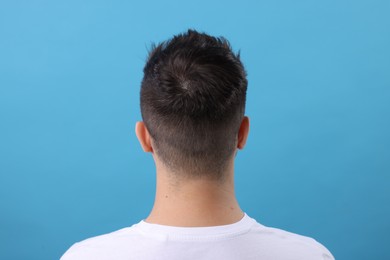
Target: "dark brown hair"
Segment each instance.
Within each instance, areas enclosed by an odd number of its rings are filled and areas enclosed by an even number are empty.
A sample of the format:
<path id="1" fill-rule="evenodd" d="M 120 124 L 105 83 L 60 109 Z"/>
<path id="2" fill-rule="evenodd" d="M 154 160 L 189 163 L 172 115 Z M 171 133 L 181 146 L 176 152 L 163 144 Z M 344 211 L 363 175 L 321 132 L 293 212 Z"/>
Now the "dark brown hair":
<path id="1" fill-rule="evenodd" d="M 179 172 L 190 177 L 207 177 L 219 180 L 228 160 L 235 153 L 238 131 L 244 114 L 247 85 L 246 72 L 240 60 L 239 54 L 234 54 L 228 41 L 222 37 L 215 37 L 189 29 L 186 33 L 180 34 L 164 42 L 153 46 L 144 69 L 144 75 L 141 87 L 141 111 L 143 120 L 152 138 L 155 152 L 165 165 L 175 172 Z"/>

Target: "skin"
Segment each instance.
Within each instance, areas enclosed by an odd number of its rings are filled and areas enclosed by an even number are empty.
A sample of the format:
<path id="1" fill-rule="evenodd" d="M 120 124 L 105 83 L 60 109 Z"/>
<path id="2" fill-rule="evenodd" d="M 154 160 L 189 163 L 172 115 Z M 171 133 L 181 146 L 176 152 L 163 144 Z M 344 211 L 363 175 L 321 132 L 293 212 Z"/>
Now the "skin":
<path id="1" fill-rule="evenodd" d="M 241 220 L 244 215 L 236 199 L 234 187 L 234 159 L 238 149 L 243 149 L 246 143 L 249 131 L 249 117 L 244 117 L 240 126 L 237 138 L 237 148 L 227 164 L 224 181 L 211 180 L 206 178 L 191 179 L 187 178 L 180 178 L 180 173 L 172 173 L 162 162 L 154 151 L 153 146 L 153 141 L 148 131 L 143 122 L 137 122 L 135 131 L 142 148 L 146 152 L 151 153 L 154 159 L 156 168 L 156 191 L 154 205 L 151 212 L 145 221 L 149 223 L 171 226 L 184 227 L 200 227 L 224 225 L 232 224 Z"/>

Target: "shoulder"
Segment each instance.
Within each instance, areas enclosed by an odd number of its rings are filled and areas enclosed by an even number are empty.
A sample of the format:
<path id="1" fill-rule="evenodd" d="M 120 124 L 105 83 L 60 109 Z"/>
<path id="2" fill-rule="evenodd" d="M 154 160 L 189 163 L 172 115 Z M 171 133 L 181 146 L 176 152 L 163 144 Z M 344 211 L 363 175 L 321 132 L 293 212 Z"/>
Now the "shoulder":
<path id="1" fill-rule="evenodd" d="M 287 256 L 282 258 L 284 259 L 296 259 L 292 256 L 296 255 L 297 259 L 334 259 L 333 255 L 330 252 L 327 248 L 320 243 L 314 239 L 310 237 L 301 235 L 277 228 L 269 227 L 264 226 L 258 223 L 255 224 L 251 231 L 252 235 L 256 237 L 258 242 L 268 245 L 265 247 L 270 254 L 281 255 Z"/>
<path id="2" fill-rule="evenodd" d="M 89 238 L 82 241 L 76 243 L 69 248 L 61 258 L 61 260 L 67 260 L 90 259 L 110 259 L 115 251 L 119 248 L 123 247 L 126 243 L 131 242 L 136 236 L 136 231 L 132 227 L 128 227 L 113 232 Z"/>

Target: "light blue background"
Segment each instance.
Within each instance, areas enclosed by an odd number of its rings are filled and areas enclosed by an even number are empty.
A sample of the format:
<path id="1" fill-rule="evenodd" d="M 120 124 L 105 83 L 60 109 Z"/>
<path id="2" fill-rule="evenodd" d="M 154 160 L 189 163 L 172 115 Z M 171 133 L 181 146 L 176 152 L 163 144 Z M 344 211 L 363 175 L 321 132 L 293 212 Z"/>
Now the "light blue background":
<path id="1" fill-rule="evenodd" d="M 389 181 L 390 165 L 390 2 L 376 0 L 356 1 L 185 1 L 8 1 L 0 0 L 0 259 L 58 259 L 69 246 L 77 241 L 124 227 L 139 221 L 149 213 L 154 198 L 154 168 L 151 157 L 141 151 L 133 131 L 135 122 L 140 119 L 139 102 L 139 86 L 149 43 L 160 41 L 189 28 L 227 37 L 236 50 L 241 50 L 242 59 L 247 68 L 249 81 L 247 112 L 251 119 L 251 132 L 247 147 L 237 158 L 236 180 L 238 197 L 243 209 L 261 223 L 313 237 L 329 248 L 337 259 L 389 259 L 390 205 Z"/>

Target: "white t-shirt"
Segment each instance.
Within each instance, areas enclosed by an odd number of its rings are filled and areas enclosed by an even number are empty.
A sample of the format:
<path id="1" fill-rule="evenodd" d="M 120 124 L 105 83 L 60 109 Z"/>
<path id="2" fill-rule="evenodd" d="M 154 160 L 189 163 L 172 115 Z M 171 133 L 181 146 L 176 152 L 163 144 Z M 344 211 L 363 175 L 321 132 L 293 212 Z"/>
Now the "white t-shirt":
<path id="1" fill-rule="evenodd" d="M 245 214 L 243 218 L 238 222 L 228 225 L 208 227 L 176 227 L 153 224 L 142 221 L 130 227 L 124 228 L 114 232 L 91 238 L 75 244 L 62 256 L 61 260 L 110 260 L 135 259 L 148 260 L 157 259 L 182 260 L 189 259 L 238 260 L 253 259 L 286 260 L 313 260 L 334 259 L 331 253 L 323 246 L 311 238 L 302 236 L 274 228 L 263 226 Z"/>

